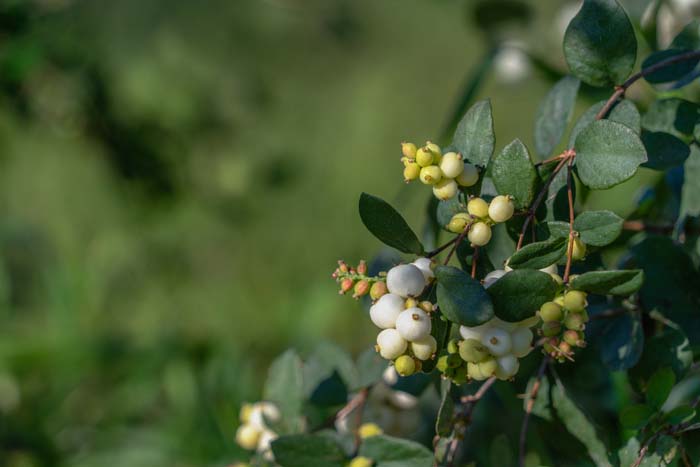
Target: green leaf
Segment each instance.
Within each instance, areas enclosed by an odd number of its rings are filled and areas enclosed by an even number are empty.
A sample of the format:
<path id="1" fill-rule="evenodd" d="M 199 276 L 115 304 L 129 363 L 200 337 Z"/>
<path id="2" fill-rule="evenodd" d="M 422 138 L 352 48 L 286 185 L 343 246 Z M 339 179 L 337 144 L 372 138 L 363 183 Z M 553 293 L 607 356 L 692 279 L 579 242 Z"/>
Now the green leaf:
<path id="1" fill-rule="evenodd" d="M 602 361 L 610 370 L 615 371 L 626 370 L 636 365 L 641 356 L 644 344 L 644 335 L 642 326 L 639 318 L 631 313 L 627 313 L 617 318 L 609 320 L 602 332 L 599 343 Z"/>
<path id="2" fill-rule="evenodd" d="M 416 235 L 411 229 L 401 215 L 385 201 L 380 198 L 370 195 L 366 193 L 362 193 L 359 202 L 359 210 L 362 221 L 369 231 L 382 242 L 402 252 L 420 255 L 424 252 L 423 246 Z"/>
<path id="3" fill-rule="evenodd" d="M 538 108 L 535 123 L 534 137 L 536 153 L 542 158 L 549 156 L 559 144 L 570 121 L 580 84 L 579 79 L 571 76 L 566 76 L 555 84 Z"/>
<path id="4" fill-rule="evenodd" d="M 449 266 L 438 266 L 435 271 L 437 283 L 437 301 L 441 311 L 450 321 L 462 325 L 473 327 L 484 323 L 494 317 L 494 309 L 488 294 L 481 283 L 472 278 L 460 269 Z"/>
<path id="5" fill-rule="evenodd" d="M 637 430 L 642 428 L 647 425 L 654 416 L 656 412 L 652 407 L 644 404 L 638 404 L 626 407 L 620 412 L 620 420 L 623 427 L 632 430 Z"/>
<path id="6" fill-rule="evenodd" d="M 684 165 L 684 180 L 682 188 L 680 213 L 679 218 L 682 219 L 687 216 L 700 216 L 700 149 L 695 143 L 691 147 L 691 153 Z"/>
<path id="7" fill-rule="evenodd" d="M 639 290 L 644 281 L 644 272 L 641 270 L 607 270 L 605 271 L 592 271 L 576 276 L 571 282 L 571 288 L 591 293 L 603 295 L 609 295 L 628 296 Z"/>
<path id="8" fill-rule="evenodd" d="M 678 380 L 682 379 L 692 364 L 693 356 L 688 340 L 684 334 L 679 330 L 667 327 L 662 333 L 647 339 L 639 363 L 629 371 L 630 380 L 639 388 L 645 387 L 652 376 L 658 369 L 667 367 L 672 369 Z"/>
<path id="9" fill-rule="evenodd" d="M 345 454 L 339 444 L 329 436 L 305 434 L 299 434 L 297 435 L 283 436 L 272 442 L 272 450 L 274 454 L 276 463 L 283 467 L 344 467 L 347 462 Z"/>
<path id="10" fill-rule="evenodd" d="M 633 28 L 625 12 L 616 0 L 585 0 L 582 7 L 567 28 L 564 39 L 564 54 L 568 65 L 573 75 L 593 86 L 610 86 L 621 83 L 630 75 L 636 60 L 637 44 Z"/>
<path id="11" fill-rule="evenodd" d="M 647 386 L 646 402 L 657 409 L 661 408 L 670 394 L 676 382 L 676 376 L 672 369 L 668 368 L 659 368 L 651 377 Z"/>
<path id="12" fill-rule="evenodd" d="M 356 387 L 351 387 L 351 389 L 357 389 L 375 384 L 381 380 L 383 373 L 387 367 L 387 362 L 372 348 L 368 348 L 358 356 L 356 365 L 358 372 L 358 378 Z"/>
<path id="13" fill-rule="evenodd" d="M 626 99 L 619 102 L 610 110 L 605 118 L 611 121 L 623 124 L 632 130 L 638 135 L 641 130 L 641 116 L 634 103 Z M 604 106 L 607 101 L 603 100 L 598 102 L 588 109 L 579 117 L 570 134 L 569 139 L 569 147 L 573 147 L 578 134 L 589 125 L 594 122 L 598 113 Z"/>
<path id="14" fill-rule="evenodd" d="M 284 422 L 288 424 L 288 430 L 293 431 L 298 428 L 296 421 L 301 413 L 304 399 L 304 388 L 302 362 L 294 350 L 290 349 L 280 356 L 270 365 L 264 391 L 264 399 L 268 401 L 273 402 L 279 407 Z"/>
<path id="15" fill-rule="evenodd" d="M 500 194 L 508 194 L 513 196 L 516 208 L 522 208 L 528 206 L 532 201 L 536 193 L 536 186 L 538 176 L 527 149 L 519 139 L 516 139 L 503 149 L 499 154 L 495 156 L 491 164 L 490 171 L 493 182 Z"/>
<path id="16" fill-rule="evenodd" d="M 579 215 L 574 221 L 574 230 L 578 232 L 582 241 L 588 245 L 601 247 L 610 244 L 622 233 L 623 219 L 611 211 L 602 210 L 600 211 L 586 211 Z"/>
<path id="17" fill-rule="evenodd" d="M 664 420 L 668 423 L 674 425 L 688 422 L 694 418 L 696 414 L 696 411 L 691 405 L 685 404 L 677 407 L 673 409 L 664 415 Z"/>
<path id="18" fill-rule="evenodd" d="M 349 355 L 345 350 L 334 344 L 327 342 L 323 342 L 318 345 L 314 351 L 306 360 L 303 368 L 305 392 L 310 396 L 316 390 L 317 386 L 324 382 L 327 378 L 332 378 L 335 372 L 342 378 L 342 382 L 349 387 L 357 387 L 358 373 L 353 361 Z"/>
<path id="19" fill-rule="evenodd" d="M 558 286 L 549 274 L 537 270 L 520 269 L 509 272 L 486 290 L 491 297 L 496 316 L 505 321 L 512 322 L 522 321 L 533 316 L 542 304 L 553 299 L 557 291 Z"/>
<path id="20" fill-rule="evenodd" d="M 691 60 L 686 60 L 666 66 L 658 70 L 644 76 L 645 80 L 650 83 L 655 84 L 676 81 L 684 77 L 693 71 L 700 60 L 700 58 L 696 58 Z M 689 50 L 681 49 L 669 49 L 655 52 L 648 56 L 642 63 L 642 69 L 648 68 L 655 64 L 672 58 L 687 52 Z"/>
<path id="21" fill-rule="evenodd" d="M 692 137 L 695 126 L 700 116 L 700 106 L 694 103 L 678 98 L 654 100 L 642 119 L 642 127 L 650 131 L 668 133 L 682 140 L 688 140 Z"/>
<path id="22" fill-rule="evenodd" d="M 500 433 L 491 441 L 489 454 L 490 466 L 510 467 L 515 465 L 515 460 L 512 447 L 508 437 L 505 433 Z"/>
<path id="23" fill-rule="evenodd" d="M 568 243 L 566 238 L 554 237 L 548 240 L 529 244 L 513 254 L 508 264 L 512 269 L 541 269 L 546 267 L 559 261 L 566 253 Z"/>
<path id="24" fill-rule="evenodd" d="M 432 465 L 433 461 L 433 453 L 418 443 L 402 439 L 385 436 L 374 436 L 364 440 L 360 448 L 359 455 L 372 459 L 375 463 L 375 467 L 428 467 Z"/>
<path id="25" fill-rule="evenodd" d="M 625 447 L 619 450 L 618 453 L 620 460 L 620 466 L 630 466 L 634 465 L 639 455 L 639 452 L 641 448 L 639 440 L 635 438 L 631 438 L 627 443 Z M 654 452 L 650 453 L 647 453 L 638 467 L 658 467 L 664 464 L 660 455 Z"/>
<path id="26" fill-rule="evenodd" d="M 544 227 L 551 237 L 558 238 L 568 238 L 570 231 L 568 222 L 556 221 L 549 221 L 544 224 Z"/>
<path id="27" fill-rule="evenodd" d="M 435 431 L 437 435 L 444 437 L 450 435 L 453 426 L 454 410 L 454 404 L 452 390 L 452 384 L 450 379 L 443 379 L 441 383 L 441 399 L 435 423 Z"/>
<path id="28" fill-rule="evenodd" d="M 606 120 L 600 120 L 589 125 L 576 138 L 575 148 L 577 153 L 576 166 L 582 183 L 592 189 L 605 189 L 610 188 L 630 178 L 636 173 L 638 166 L 647 160 L 646 151 L 639 137 L 630 129 L 624 125 Z"/>
<path id="29" fill-rule="evenodd" d="M 494 150 L 495 142 L 491 105 L 489 100 L 483 100 L 474 104 L 467 112 L 458 125 L 454 135 L 452 145 L 463 155 L 465 159 L 474 164 L 482 166 L 487 166 Z"/>
<path id="30" fill-rule="evenodd" d="M 648 161 L 642 166 L 656 170 L 665 170 L 683 164 L 690 154 L 690 149 L 688 145 L 676 137 L 670 134 L 662 132 L 652 132 L 644 130 L 641 134 L 641 139 L 645 147 L 648 157 Z"/>
<path id="31" fill-rule="evenodd" d="M 669 47 L 674 49 L 693 50 L 700 49 L 700 20 L 694 19 L 686 25 L 682 30 L 673 40 Z"/>
<path id="32" fill-rule="evenodd" d="M 598 438 L 596 431 L 592 423 L 586 416 L 567 395 L 562 385 L 556 384 L 551 391 L 553 405 L 567 430 L 585 446 L 589 455 L 597 467 L 612 467 L 607 455 L 607 449 L 603 442 Z"/>

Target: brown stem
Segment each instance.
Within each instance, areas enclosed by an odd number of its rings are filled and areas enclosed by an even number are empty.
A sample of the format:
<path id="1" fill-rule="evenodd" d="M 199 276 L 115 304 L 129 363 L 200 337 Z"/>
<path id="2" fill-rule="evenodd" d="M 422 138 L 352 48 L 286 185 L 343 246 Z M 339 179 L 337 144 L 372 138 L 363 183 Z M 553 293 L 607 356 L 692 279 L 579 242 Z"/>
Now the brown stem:
<path id="1" fill-rule="evenodd" d="M 468 233 L 472 224 L 470 222 L 465 228 L 463 232 L 458 235 L 455 239 L 453 247 L 448 254 L 444 262 L 444 266 L 448 264 L 452 256 L 456 251 L 458 247 Z"/>
<path id="2" fill-rule="evenodd" d="M 472 256 L 471 276 L 474 280 L 476 277 L 476 272 L 478 257 L 479 252 L 479 248 L 478 246 L 474 246 L 474 252 Z"/>
<path id="3" fill-rule="evenodd" d="M 536 378 L 528 397 L 525 413 L 521 427 L 519 443 L 519 467 L 525 467 L 525 459 L 526 441 L 530 417 L 534 407 L 535 400 L 540 388 L 542 379 L 546 370 L 549 359 L 546 355 L 542 360 L 536 376 Z"/>
<path id="4" fill-rule="evenodd" d="M 431 258 L 437 255 L 456 242 L 458 237 L 455 237 L 443 245 L 431 251 L 426 253 L 425 255 L 427 258 Z"/>
<path id="5" fill-rule="evenodd" d="M 572 168 L 574 159 L 573 157 L 569 159 L 567 170 L 567 192 L 569 212 L 569 241 L 567 251 L 567 258 L 563 282 L 568 283 L 571 267 L 575 235 L 573 227 L 574 223 L 574 206 L 572 184 Z"/>

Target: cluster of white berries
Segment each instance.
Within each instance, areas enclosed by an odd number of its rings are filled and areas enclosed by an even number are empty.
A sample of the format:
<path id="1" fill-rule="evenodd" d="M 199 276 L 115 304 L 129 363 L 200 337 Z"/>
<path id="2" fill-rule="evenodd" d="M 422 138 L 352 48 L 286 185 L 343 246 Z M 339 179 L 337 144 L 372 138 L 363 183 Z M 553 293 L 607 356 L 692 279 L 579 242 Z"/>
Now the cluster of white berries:
<path id="1" fill-rule="evenodd" d="M 490 240 L 492 235 L 491 228 L 492 225 L 505 222 L 513 216 L 514 212 L 513 198 L 508 195 L 500 195 L 493 198 L 490 203 L 479 197 L 474 197 L 469 200 L 467 204 L 467 212 L 459 212 L 453 215 L 446 228 L 453 233 L 461 233 L 468 229 L 467 237 L 472 244 L 476 246 L 485 246 Z"/>
<path id="2" fill-rule="evenodd" d="M 402 143 L 402 161 L 404 165 L 404 178 L 407 183 L 419 178 L 422 183 L 432 186 L 434 195 L 441 200 L 447 200 L 458 194 L 459 186 L 468 187 L 475 185 L 479 177 L 479 172 L 476 166 L 464 161 L 461 154 L 454 152 L 448 152 L 443 155 L 440 146 L 428 141 L 425 146 L 419 148 L 413 143 Z"/>
<path id="3" fill-rule="evenodd" d="M 271 443 L 279 436 L 268 427 L 268 423 L 276 423 L 280 421 L 281 415 L 278 408 L 272 402 L 258 402 L 253 404 L 244 404 L 241 408 L 240 417 L 241 424 L 236 433 L 236 442 L 243 448 L 247 450 L 255 450 L 269 460 L 272 460 L 273 456 L 271 448 Z"/>
<path id="4" fill-rule="evenodd" d="M 370 308 L 370 317 L 373 323 L 383 330 L 377 336 L 377 350 L 384 359 L 393 360 L 397 372 L 404 376 L 412 374 L 421 367 L 421 362 L 433 358 L 437 348 L 437 342 L 431 335 L 431 314 L 434 308 L 433 304 L 428 301 L 418 302 L 418 298 L 434 277 L 430 258 L 419 258 L 414 263 L 395 266 L 388 272 L 386 278 L 387 293 L 381 296 Z"/>

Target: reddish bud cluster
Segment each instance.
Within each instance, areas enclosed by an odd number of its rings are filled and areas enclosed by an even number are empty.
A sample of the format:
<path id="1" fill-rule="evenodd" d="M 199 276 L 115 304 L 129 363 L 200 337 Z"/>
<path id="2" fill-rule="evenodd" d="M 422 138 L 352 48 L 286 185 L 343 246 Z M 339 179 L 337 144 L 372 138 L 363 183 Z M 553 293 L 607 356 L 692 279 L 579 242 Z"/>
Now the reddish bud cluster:
<path id="1" fill-rule="evenodd" d="M 361 260 L 355 268 L 350 266 L 345 262 L 339 259 L 338 266 L 332 274 L 332 277 L 340 284 L 339 294 L 343 295 L 353 290 L 352 297 L 357 299 L 368 294 L 371 296 L 372 300 L 376 300 L 387 293 L 387 288 L 383 278 L 367 276 L 368 268 L 366 261 Z"/>

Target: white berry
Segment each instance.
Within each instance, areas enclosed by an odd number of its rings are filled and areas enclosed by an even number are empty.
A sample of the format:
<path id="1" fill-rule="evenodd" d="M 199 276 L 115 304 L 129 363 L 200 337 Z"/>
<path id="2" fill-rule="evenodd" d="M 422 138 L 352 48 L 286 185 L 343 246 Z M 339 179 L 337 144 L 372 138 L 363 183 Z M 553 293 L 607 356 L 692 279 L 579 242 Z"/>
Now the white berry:
<path id="1" fill-rule="evenodd" d="M 437 349 L 437 343 L 434 337 L 429 335 L 424 338 L 411 343 L 411 348 L 415 357 L 421 360 L 426 360 L 430 359 Z"/>
<path id="2" fill-rule="evenodd" d="M 495 270 L 490 272 L 484 277 L 483 284 L 484 287 L 487 288 L 494 284 L 494 283 L 506 274 L 506 270 Z"/>
<path id="3" fill-rule="evenodd" d="M 515 356 L 511 354 L 506 355 L 502 356 L 497 359 L 498 366 L 496 372 L 496 376 L 500 379 L 505 380 L 509 379 L 517 374 L 519 367 L 519 361 Z"/>
<path id="4" fill-rule="evenodd" d="M 237 429 L 235 438 L 237 443 L 244 449 L 249 450 L 256 449 L 259 440 L 261 436 L 261 431 L 248 424 L 243 424 Z"/>
<path id="5" fill-rule="evenodd" d="M 532 349 L 532 345 L 533 333 L 528 327 L 521 327 L 511 333 L 512 352 L 515 357 L 521 358 L 529 354 Z"/>
<path id="6" fill-rule="evenodd" d="M 276 440 L 279 437 L 276 433 L 270 430 L 266 430 L 262 432 L 258 441 L 257 450 L 259 452 L 264 452 L 270 450 L 272 441 Z"/>
<path id="7" fill-rule="evenodd" d="M 466 187 L 470 187 L 474 185 L 478 182 L 479 174 L 478 169 L 473 165 L 469 163 L 464 163 L 462 173 L 455 178 L 455 181 L 460 185 Z"/>
<path id="8" fill-rule="evenodd" d="M 508 354 L 511 350 L 512 344 L 509 332 L 505 330 L 493 327 L 490 327 L 482 336 L 481 341 L 483 345 L 487 347 L 492 354 L 497 357 Z"/>
<path id="9" fill-rule="evenodd" d="M 450 199 L 457 195 L 458 191 L 458 186 L 456 182 L 452 179 L 444 178 L 433 185 L 433 192 L 435 197 L 441 200 L 445 201 Z"/>
<path id="10" fill-rule="evenodd" d="M 412 264 L 418 268 L 423 274 L 426 283 L 432 281 L 434 278 L 434 272 L 432 268 L 432 260 L 429 258 L 423 257 L 415 260 Z"/>
<path id="11" fill-rule="evenodd" d="M 444 176 L 451 179 L 455 178 L 463 172 L 464 168 L 464 164 L 462 155 L 454 152 L 449 152 L 444 154 L 440 163 L 440 168 Z"/>
<path id="12" fill-rule="evenodd" d="M 490 226 L 485 223 L 481 222 L 477 222 L 471 226 L 468 234 L 468 238 L 471 243 L 477 246 L 484 246 L 490 241 L 492 234 Z"/>
<path id="13" fill-rule="evenodd" d="M 431 320 L 427 313 L 420 308 L 414 307 L 403 311 L 397 318 L 396 323 L 396 329 L 402 338 L 409 341 L 418 341 L 428 336 L 431 331 Z"/>
<path id="14" fill-rule="evenodd" d="M 396 294 L 402 297 L 414 297 L 419 296 L 425 287 L 426 282 L 422 272 L 419 268 L 412 264 L 403 264 L 395 267 L 388 271 L 386 281 L 387 287 L 390 293 Z"/>
<path id="15" fill-rule="evenodd" d="M 395 326 L 397 317 L 404 309 L 405 300 L 401 296 L 391 293 L 382 296 L 375 304 L 370 307 L 370 317 L 372 322 L 381 329 L 394 328 Z"/>
<path id="16" fill-rule="evenodd" d="M 385 329 L 378 334 L 377 339 L 377 345 L 379 348 L 379 352 L 382 357 L 388 360 L 392 360 L 403 354 L 406 350 L 408 345 L 406 341 L 399 333 L 396 329 Z"/>
<path id="17" fill-rule="evenodd" d="M 278 422 L 281 417 L 279 410 L 275 405 L 269 402 L 259 402 L 254 405 L 250 413 L 248 424 L 259 430 L 263 430 L 267 428 L 267 422 L 274 423 Z"/>
<path id="18" fill-rule="evenodd" d="M 512 199 L 508 196 L 501 195 L 496 197 L 490 202 L 488 213 L 490 218 L 494 221 L 498 223 L 504 222 L 508 220 L 513 216 L 514 210 L 514 205 Z"/>
<path id="19" fill-rule="evenodd" d="M 490 325 L 487 323 L 481 325 L 473 327 L 461 326 L 459 330 L 460 334 L 465 340 L 470 339 L 474 339 L 480 341 L 484 333 L 489 329 Z"/>

